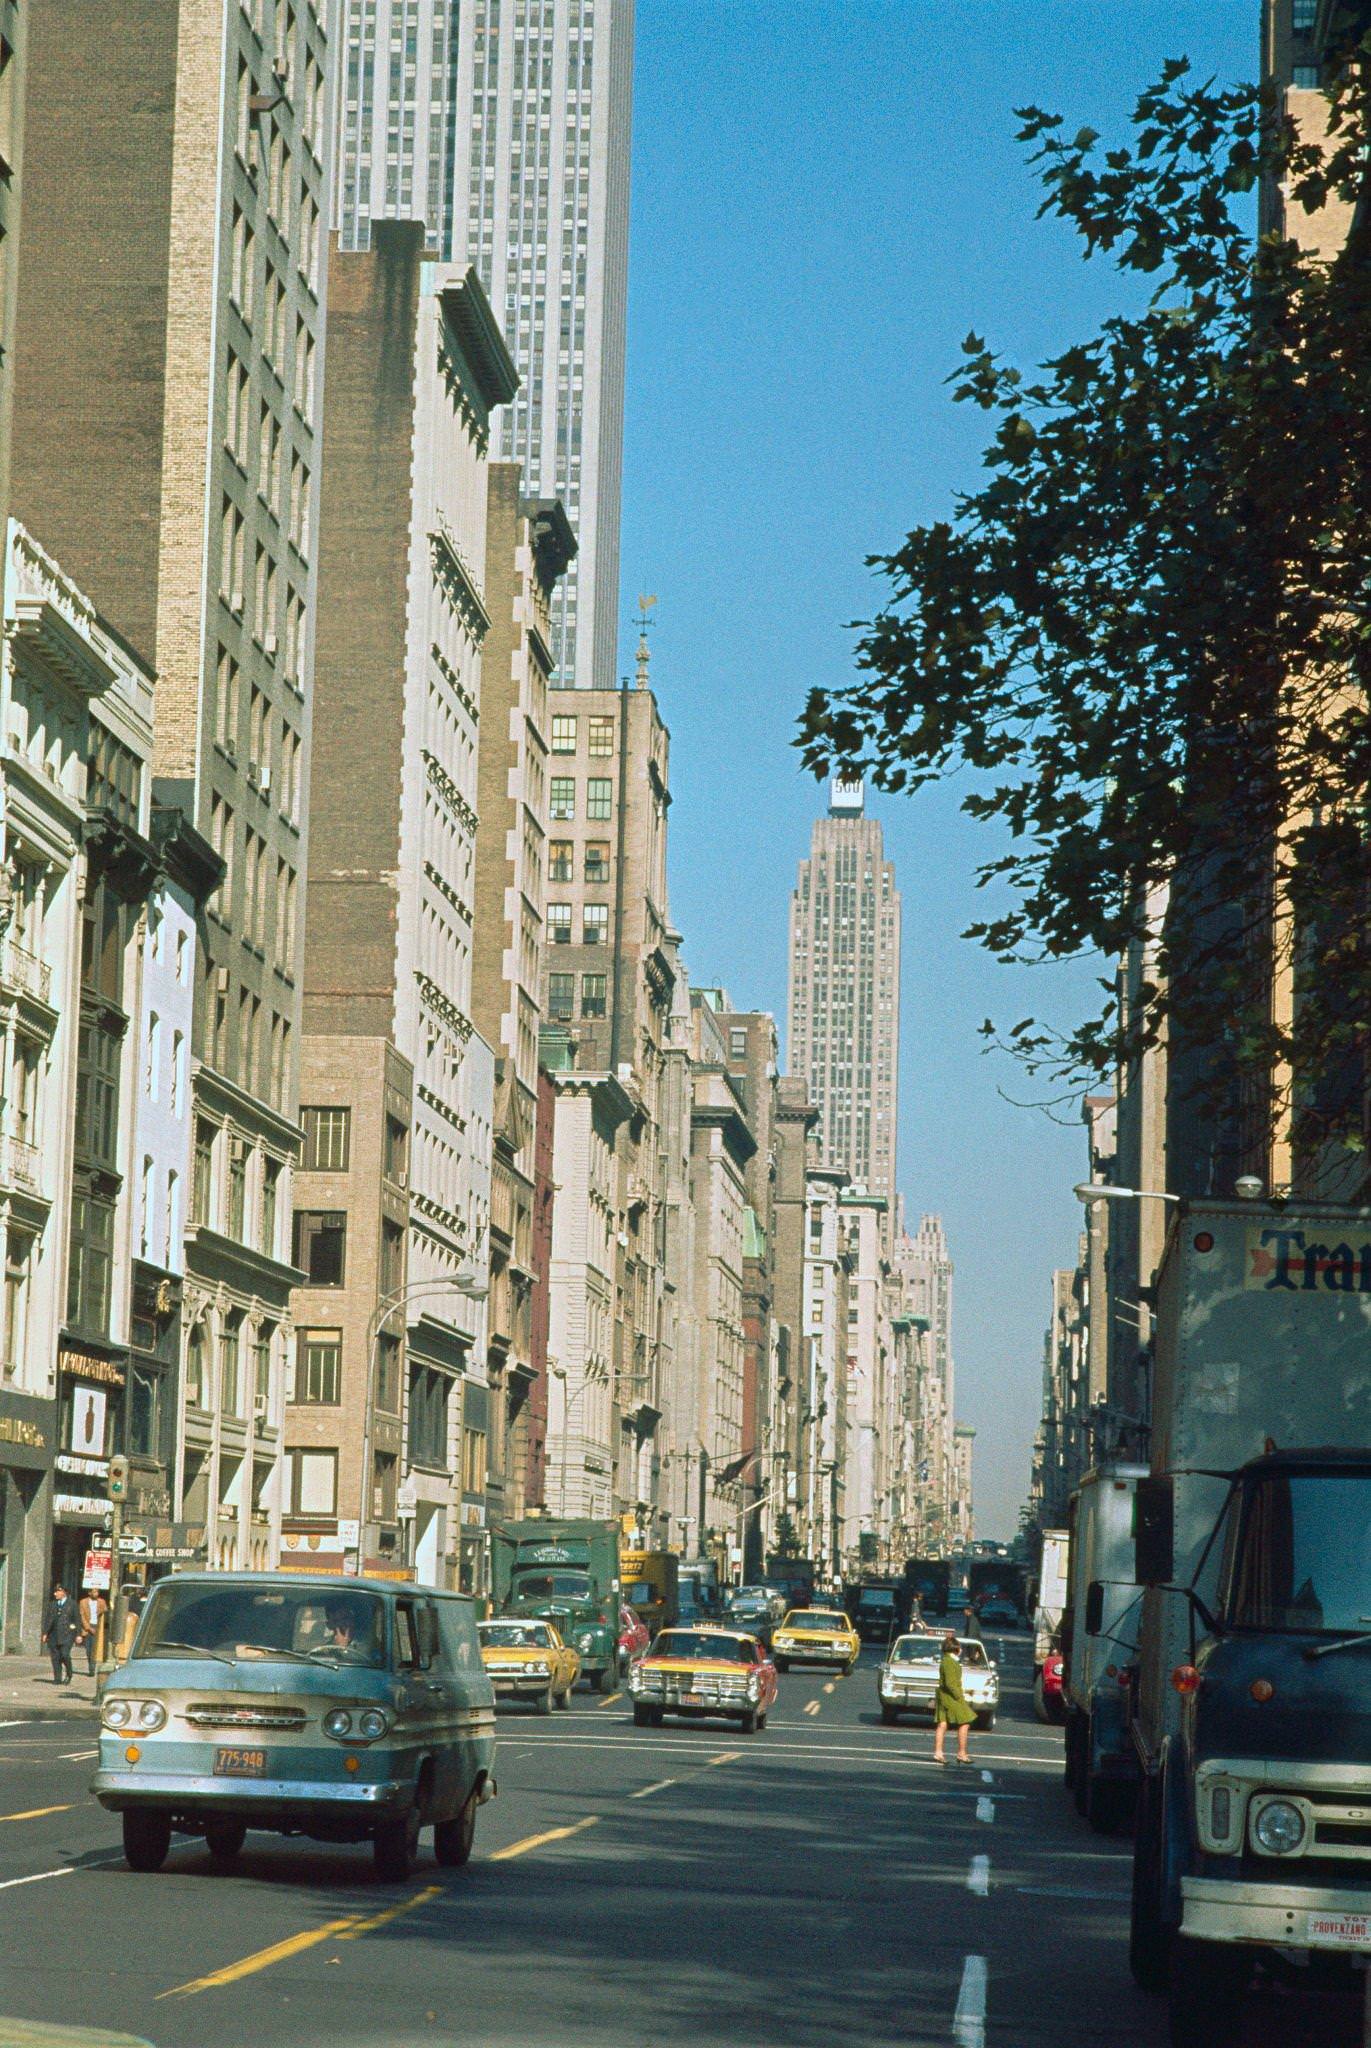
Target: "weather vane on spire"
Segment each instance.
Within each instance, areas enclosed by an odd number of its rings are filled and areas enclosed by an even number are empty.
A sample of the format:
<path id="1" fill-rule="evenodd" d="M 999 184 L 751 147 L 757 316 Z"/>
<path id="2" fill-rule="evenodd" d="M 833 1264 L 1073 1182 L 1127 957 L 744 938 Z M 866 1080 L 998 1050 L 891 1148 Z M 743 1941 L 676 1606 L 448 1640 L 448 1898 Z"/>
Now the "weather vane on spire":
<path id="1" fill-rule="evenodd" d="M 638 616 L 639 640 L 636 652 L 636 684 L 639 689 L 648 688 L 650 657 L 647 636 L 648 629 L 652 622 L 651 613 L 658 601 L 656 594 L 647 595 L 638 594 Z"/>

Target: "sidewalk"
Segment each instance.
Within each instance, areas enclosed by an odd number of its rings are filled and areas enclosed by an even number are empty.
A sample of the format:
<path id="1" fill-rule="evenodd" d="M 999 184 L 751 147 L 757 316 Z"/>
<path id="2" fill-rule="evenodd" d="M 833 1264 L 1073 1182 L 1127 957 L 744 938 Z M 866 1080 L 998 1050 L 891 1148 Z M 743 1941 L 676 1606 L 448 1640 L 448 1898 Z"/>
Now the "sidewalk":
<path id="1" fill-rule="evenodd" d="M 8 1655 L 0 1659 L 0 1723 L 17 1720 L 28 1721 L 60 1717 L 93 1719 L 95 1707 L 95 1681 L 85 1675 L 85 1655 L 82 1647 L 73 1656 L 73 1680 L 70 1686 L 56 1687 L 53 1683 L 50 1663 L 46 1654 L 38 1656 Z"/>

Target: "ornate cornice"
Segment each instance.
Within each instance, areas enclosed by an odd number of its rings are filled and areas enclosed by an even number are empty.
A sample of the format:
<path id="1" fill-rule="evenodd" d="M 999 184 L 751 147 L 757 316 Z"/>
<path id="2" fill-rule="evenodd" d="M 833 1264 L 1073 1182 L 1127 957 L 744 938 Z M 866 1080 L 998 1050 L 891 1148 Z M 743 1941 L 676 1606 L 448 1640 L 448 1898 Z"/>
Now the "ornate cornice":
<path id="1" fill-rule="evenodd" d="M 431 659 L 443 679 L 466 711 L 474 726 L 479 724 L 479 704 L 465 687 L 437 644 L 433 643 L 431 647 Z"/>
<path id="2" fill-rule="evenodd" d="M 429 538 L 433 550 L 434 564 L 458 611 L 477 644 L 481 643 L 489 629 L 491 622 L 479 580 L 445 514 L 438 509 Z"/>
<path id="3" fill-rule="evenodd" d="M 465 1047 L 473 1032 L 473 1024 L 437 984 L 426 974 L 416 971 L 415 978 L 421 1000 L 435 1018 L 446 1026 Z"/>
<path id="4" fill-rule="evenodd" d="M 424 750 L 423 757 L 430 782 L 442 801 L 468 833 L 474 837 L 478 827 L 478 815 L 466 799 L 451 776 L 431 752 Z"/>
<path id="5" fill-rule="evenodd" d="M 424 863 L 425 873 L 432 884 L 457 913 L 460 918 L 469 926 L 473 923 L 473 914 L 470 908 L 432 860 L 426 859 Z"/>

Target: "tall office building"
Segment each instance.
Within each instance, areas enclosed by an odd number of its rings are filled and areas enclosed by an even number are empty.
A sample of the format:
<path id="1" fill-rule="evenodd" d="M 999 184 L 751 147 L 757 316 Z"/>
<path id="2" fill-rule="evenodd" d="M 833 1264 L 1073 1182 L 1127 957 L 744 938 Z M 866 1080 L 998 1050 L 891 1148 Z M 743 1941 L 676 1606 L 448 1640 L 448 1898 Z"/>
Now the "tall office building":
<path id="1" fill-rule="evenodd" d="M 563 499 L 579 550 L 555 595 L 552 620 L 553 687 L 615 685 L 625 355 L 634 0 L 420 0 L 345 0 L 338 223 L 343 249 L 366 248 L 372 221 L 385 217 L 424 221 L 430 249 L 451 263 L 474 263 L 519 370 L 521 392 L 495 430 L 493 457 L 521 463 L 528 497 Z"/>
<path id="2" fill-rule="evenodd" d="M 881 825 L 864 814 L 864 793 L 860 781 L 834 781 L 828 814 L 814 823 L 809 859 L 801 861 L 790 916 L 788 1070 L 804 1084 L 818 1113 L 823 1163 L 845 1169 L 855 1183 L 885 1200 L 888 1220 L 896 1214 L 895 1187 L 901 912 L 893 865 L 884 858 Z"/>

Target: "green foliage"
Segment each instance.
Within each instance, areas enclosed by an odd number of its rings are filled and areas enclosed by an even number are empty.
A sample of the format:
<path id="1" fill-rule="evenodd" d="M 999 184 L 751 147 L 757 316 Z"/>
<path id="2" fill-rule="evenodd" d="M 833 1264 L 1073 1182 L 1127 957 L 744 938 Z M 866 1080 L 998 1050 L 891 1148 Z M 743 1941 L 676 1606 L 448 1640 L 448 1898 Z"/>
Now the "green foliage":
<path id="1" fill-rule="evenodd" d="M 990 423 L 981 486 L 874 564 L 889 579 L 889 601 L 861 630 L 853 679 L 809 698 L 797 743 L 809 768 L 866 773 L 883 790 L 910 792 L 960 771 L 966 812 L 997 827 L 1003 847 L 978 870 L 996 905 L 968 933 L 1005 961 L 1102 954 L 1128 971 L 1103 979 L 1101 1007 L 1062 1038 L 1030 1017 L 1007 1035 L 1030 1063 L 1064 1081 L 1095 1075 L 1171 1031 L 1214 1044 L 1267 1114 L 1288 1068 L 1300 1076 L 1300 1111 L 1340 1136 L 1362 1126 L 1358 1036 L 1371 1007 L 1365 826 L 1371 759 L 1366 710 L 1371 671 L 1371 376 L 1367 226 L 1345 227 L 1368 182 L 1368 97 L 1359 66 L 1333 96 L 1326 138 L 1300 138 L 1273 89 L 1197 84 L 1179 60 L 1137 102 L 1128 143 L 1107 150 L 1089 127 L 1065 139 L 1060 117 L 1026 107 L 1019 130 L 1044 191 L 1040 212 L 1069 222 L 1084 249 L 1151 283 L 1148 301 L 1026 375 L 971 333 L 950 383 L 955 400 L 982 410 Z M 1285 964 L 1297 985 L 1292 1016 L 1271 995 Z M 1264 194 L 1262 232 L 1251 232 L 1252 193 Z"/>

